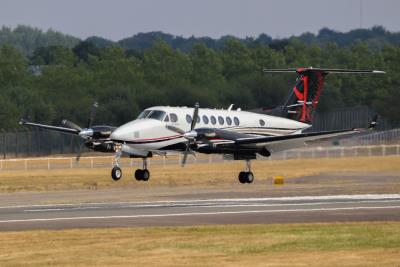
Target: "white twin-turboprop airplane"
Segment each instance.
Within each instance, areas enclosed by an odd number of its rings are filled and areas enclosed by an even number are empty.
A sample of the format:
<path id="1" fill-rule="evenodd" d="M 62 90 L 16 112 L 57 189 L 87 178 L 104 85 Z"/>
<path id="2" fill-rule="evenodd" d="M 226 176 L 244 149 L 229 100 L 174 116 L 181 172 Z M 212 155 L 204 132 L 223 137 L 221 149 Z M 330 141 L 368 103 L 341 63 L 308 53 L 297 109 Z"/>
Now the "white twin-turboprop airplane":
<path id="1" fill-rule="evenodd" d="M 138 118 L 117 128 L 111 133 L 110 138 L 114 145 L 116 153 L 116 159 L 111 175 L 114 180 L 118 180 L 123 176 L 118 161 L 122 153 L 126 153 L 133 157 L 139 157 L 143 159 L 143 168 L 136 170 L 135 175 L 136 180 L 147 181 L 150 177 L 150 173 L 147 168 L 147 159 L 154 154 L 165 155 L 172 152 L 183 152 L 182 166 L 185 165 L 188 154 L 199 153 L 214 153 L 227 155 L 233 159 L 246 161 L 246 170 L 239 173 L 239 182 L 244 183 L 251 183 L 255 179 L 251 169 L 250 161 L 256 159 L 257 155 L 267 157 L 276 152 L 303 146 L 313 141 L 356 134 L 368 130 L 373 129 L 376 123 L 376 117 L 367 128 L 317 132 L 302 132 L 311 127 L 312 117 L 321 95 L 325 76 L 330 73 L 348 74 L 383 73 L 383 71 L 367 70 L 324 69 L 309 67 L 311 68 L 287 69 L 265 69 L 264 72 L 297 72 L 298 76 L 295 86 L 284 104 L 264 114 L 232 109 L 232 104 L 227 110 L 199 108 L 199 103 L 195 104 L 194 108 L 161 106 L 152 107 L 143 111 Z"/>
<path id="2" fill-rule="evenodd" d="M 250 161 L 257 158 L 257 155 L 268 157 L 273 153 L 298 147 L 305 146 L 314 141 L 356 134 L 368 130 L 373 129 L 376 123 L 376 117 L 367 128 L 317 132 L 303 132 L 311 127 L 312 119 L 320 98 L 325 78 L 329 73 L 346 74 L 364 74 L 385 73 L 382 71 L 366 70 L 322 69 L 309 67 L 296 69 L 265 69 L 264 72 L 296 72 L 298 76 L 295 86 L 283 105 L 262 114 L 234 109 L 232 104 L 227 110 L 199 108 L 199 103 L 195 104 L 194 108 L 161 106 L 152 107 L 143 111 L 136 120 L 127 123 L 117 128 L 104 125 L 93 125 L 95 110 L 91 110 L 86 129 L 67 120 L 63 120 L 63 127 L 32 123 L 23 119 L 19 122 L 22 125 L 77 135 L 83 139 L 83 145 L 95 151 L 115 153 L 115 164 L 111 173 L 112 179 L 118 180 L 123 176 L 118 161 L 123 153 L 130 156 L 143 159 L 143 168 L 135 171 L 135 176 L 137 180 L 147 181 L 150 177 L 150 173 L 147 168 L 147 159 L 155 154 L 164 155 L 171 153 L 183 153 L 182 166 L 185 165 L 188 154 L 201 153 L 217 153 L 233 159 L 246 161 L 246 170 L 239 173 L 239 182 L 244 183 L 251 183 L 255 179 L 251 169 Z M 78 161 L 81 153 L 79 148 L 77 159 Z"/>

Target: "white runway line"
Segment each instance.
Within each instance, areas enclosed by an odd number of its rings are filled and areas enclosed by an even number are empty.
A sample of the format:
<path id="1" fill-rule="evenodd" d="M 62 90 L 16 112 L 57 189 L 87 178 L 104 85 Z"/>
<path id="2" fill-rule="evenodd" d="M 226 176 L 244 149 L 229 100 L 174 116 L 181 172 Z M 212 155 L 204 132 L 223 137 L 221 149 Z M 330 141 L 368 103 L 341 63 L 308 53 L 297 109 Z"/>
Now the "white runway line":
<path id="1" fill-rule="evenodd" d="M 85 220 L 108 219 L 124 219 L 145 218 L 168 217 L 191 216 L 221 215 L 235 214 L 268 213 L 296 212 L 304 212 L 327 211 L 364 210 L 371 209 L 399 209 L 400 206 L 383 206 L 381 207 L 358 207 L 336 208 L 327 208 L 305 209 L 300 209 L 292 210 L 288 209 L 274 210 L 263 210 L 241 211 L 232 211 L 210 212 L 179 213 L 163 214 L 155 214 L 133 215 L 102 216 L 84 217 L 47 218 L 47 219 L 40 218 L 36 219 L 28 219 L 6 220 L 0 220 L 1 224 L 11 223 L 32 222 L 58 221 L 71 220 Z"/>
<path id="2" fill-rule="evenodd" d="M 193 208 L 191 207 L 200 208 L 223 208 L 246 207 L 271 207 L 294 206 L 316 206 L 321 205 L 344 204 L 351 204 L 374 203 L 387 203 L 400 202 L 400 199 L 388 200 L 378 200 L 354 201 L 343 201 L 339 202 L 335 201 L 329 202 L 322 202 L 286 203 L 266 204 L 262 203 L 246 204 L 215 204 L 217 205 L 207 204 L 202 205 L 196 204 L 166 204 L 160 205 L 161 204 L 138 205 L 119 206 L 115 208 L 121 209 L 132 208 Z M 83 207 L 57 208 L 35 209 L 29 209 L 23 211 L 25 212 L 45 212 L 64 211 L 87 210 L 96 209 L 100 209 L 103 207 Z"/>
<path id="3" fill-rule="evenodd" d="M 209 199 L 180 200 L 163 201 L 163 200 L 158 201 L 126 202 L 112 202 L 74 203 L 68 203 L 64 204 L 60 203 L 56 204 L 48 204 L 26 205 L 4 206 L 0 206 L 0 209 L 2 209 L 44 207 L 72 206 L 80 206 L 99 205 L 122 204 L 139 204 L 162 203 L 170 204 L 175 203 L 191 203 L 214 202 L 224 202 L 239 201 L 243 202 L 262 201 L 302 201 L 325 200 L 372 200 L 395 199 L 400 199 L 400 194 L 362 194 L 358 195 L 336 195 L 314 196 L 306 196 L 284 197 L 276 197 L 254 198 L 249 198 Z"/>

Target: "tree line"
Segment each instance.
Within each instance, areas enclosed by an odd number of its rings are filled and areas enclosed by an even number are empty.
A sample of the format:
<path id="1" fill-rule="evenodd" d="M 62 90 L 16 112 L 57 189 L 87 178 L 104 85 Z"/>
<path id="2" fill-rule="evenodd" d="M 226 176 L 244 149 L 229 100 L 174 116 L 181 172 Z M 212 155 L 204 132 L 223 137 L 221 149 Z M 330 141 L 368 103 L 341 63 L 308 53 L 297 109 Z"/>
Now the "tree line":
<path id="1" fill-rule="evenodd" d="M 333 42 L 321 43 L 310 43 L 296 37 L 278 45 L 276 43 L 246 42 L 237 38 L 225 38 L 218 48 L 211 47 L 202 41 L 195 42 L 191 48 L 186 51 L 179 49 L 159 37 L 150 44 L 148 48 L 138 49 L 128 49 L 117 43 L 99 45 L 91 41 L 79 41 L 74 45 L 59 45 L 39 46 L 30 53 L 26 54 L 12 44 L 3 44 L 0 48 L 0 128 L 8 130 L 17 127 L 19 119 L 24 116 L 35 122 L 59 124 L 63 118 L 85 125 L 90 107 L 94 102 L 100 103 L 95 122 L 118 126 L 135 118 L 139 112 L 145 108 L 156 105 L 191 106 L 198 100 L 202 107 L 226 108 L 232 103 L 243 109 L 251 109 L 259 107 L 273 107 L 282 103 L 294 84 L 296 74 L 264 74 L 262 68 L 279 68 L 305 66 L 364 69 L 378 69 L 387 71 L 387 75 L 332 75 L 328 77 L 318 109 L 323 112 L 333 108 L 365 105 L 375 109 L 395 125 L 400 123 L 400 106 L 399 75 L 400 49 L 399 45 L 383 43 L 378 47 L 364 41 L 354 41 L 351 45 L 345 46 Z"/>

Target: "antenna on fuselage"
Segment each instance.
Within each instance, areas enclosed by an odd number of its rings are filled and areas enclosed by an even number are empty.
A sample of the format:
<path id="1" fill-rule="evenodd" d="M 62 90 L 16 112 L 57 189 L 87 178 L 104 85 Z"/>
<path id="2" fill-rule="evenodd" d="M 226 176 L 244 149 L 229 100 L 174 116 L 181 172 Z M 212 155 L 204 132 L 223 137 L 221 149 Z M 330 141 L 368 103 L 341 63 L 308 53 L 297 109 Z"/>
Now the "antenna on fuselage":
<path id="1" fill-rule="evenodd" d="M 228 108 L 227 110 L 229 111 L 233 109 L 232 108 L 234 107 L 234 104 L 231 104 Z"/>

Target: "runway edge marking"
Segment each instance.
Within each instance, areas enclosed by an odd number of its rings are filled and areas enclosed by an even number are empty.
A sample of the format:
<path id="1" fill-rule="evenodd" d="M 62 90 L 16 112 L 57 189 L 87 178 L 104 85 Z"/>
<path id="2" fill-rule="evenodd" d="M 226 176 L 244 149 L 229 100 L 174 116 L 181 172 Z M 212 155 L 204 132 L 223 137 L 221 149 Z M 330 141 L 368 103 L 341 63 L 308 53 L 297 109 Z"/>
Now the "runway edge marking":
<path id="1" fill-rule="evenodd" d="M 264 213 L 271 213 L 294 212 L 304 212 L 327 211 L 354 210 L 379 209 L 399 209 L 400 206 L 385 206 L 381 207 L 359 207 L 337 208 L 330 208 L 322 209 L 324 208 L 312 209 L 302 209 L 292 210 L 288 209 L 276 210 L 264 210 L 242 211 L 234 211 L 212 212 L 186 213 L 157 214 L 135 215 L 128 215 L 106 216 L 80 217 L 67 217 L 63 218 L 61 217 L 57 218 L 37 219 L 1 220 L 0 223 L 8 223 L 31 222 L 58 221 L 69 220 L 85 220 L 108 219 L 125 219 L 144 218 L 171 217 L 188 216 L 195 216 L 216 215 L 239 214 Z"/>
<path id="2" fill-rule="evenodd" d="M 237 198 L 205 199 L 183 200 L 175 200 L 143 201 L 135 202 L 131 201 L 123 202 L 98 202 L 76 203 L 68 203 L 48 204 L 26 205 L 0 206 L 0 209 L 22 208 L 37 207 L 44 207 L 67 206 L 90 205 L 98 205 L 121 204 L 135 204 L 158 203 L 190 203 L 213 202 L 218 202 L 241 201 L 247 202 L 256 201 L 285 201 L 308 200 L 330 200 L 334 199 L 341 200 L 349 200 L 353 199 L 368 200 L 391 199 L 400 199 L 400 194 L 362 194 L 358 195 L 336 195 L 314 196 L 305 196 L 283 197 L 277 197 L 255 198 Z"/>

